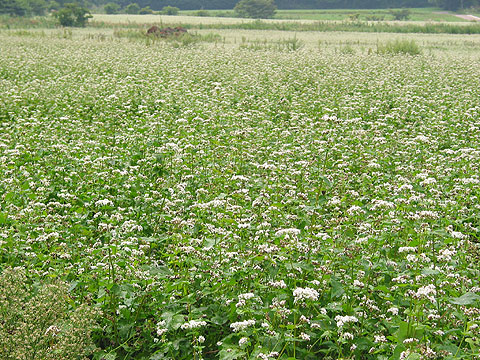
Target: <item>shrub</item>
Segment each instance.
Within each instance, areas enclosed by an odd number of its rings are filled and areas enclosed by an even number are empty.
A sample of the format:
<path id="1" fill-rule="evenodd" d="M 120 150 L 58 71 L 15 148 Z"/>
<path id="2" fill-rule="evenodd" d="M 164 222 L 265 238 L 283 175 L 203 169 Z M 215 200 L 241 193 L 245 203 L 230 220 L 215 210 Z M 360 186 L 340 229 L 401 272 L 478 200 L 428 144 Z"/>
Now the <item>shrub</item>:
<path id="1" fill-rule="evenodd" d="M 120 7 L 118 4 L 110 2 L 105 5 L 104 8 L 106 14 L 117 14 L 120 9 Z"/>
<path id="2" fill-rule="evenodd" d="M 162 14 L 167 15 L 178 15 L 180 9 L 176 7 L 170 6 L 166 6 L 162 8 Z"/>
<path id="3" fill-rule="evenodd" d="M 417 55 L 421 54 L 420 48 L 415 41 L 411 40 L 400 40 L 398 39 L 394 41 L 389 41 L 384 44 L 377 44 L 377 53 L 382 54 L 402 54 Z"/>
<path id="4" fill-rule="evenodd" d="M 399 10 L 390 10 L 390 14 L 394 17 L 394 20 L 407 20 L 409 17 L 411 13 L 409 9 L 401 9 Z"/>
<path id="5" fill-rule="evenodd" d="M 272 18 L 275 14 L 276 10 L 276 6 L 273 0 L 240 0 L 236 5 L 234 9 L 235 13 L 240 17 L 249 18 Z"/>
<path id="6" fill-rule="evenodd" d="M 128 14 L 138 14 L 140 10 L 140 6 L 136 3 L 132 3 L 125 7 L 125 12 Z"/>
<path id="7" fill-rule="evenodd" d="M 153 14 L 153 10 L 149 7 L 151 6 L 147 6 L 139 10 L 139 14 L 145 15 L 146 14 Z"/>
<path id="8" fill-rule="evenodd" d="M 92 17 L 88 9 L 82 7 L 75 3 L 66 3 L 63 8 L 58 11 L 53 15 L 59 20 L 60 25 L 68 27 L 84 27 L 88 19 Z"/>
<path id="9" fill-rule="evenodd" d="M 84 305 L 80 306 L 73 310 L 69 310 L 71 300 L 68 295 L 67 284 L 55 280 L 45 284 L 40 284 L 38 289 L 28 281 L 25 270 L 21 268 L 6 268 L 0 276 L 0 313 L 2 314 L 0 324 L 0 358 L 5 360 L 16 359 L 43 360 L 66 359 L 83 359 L 94 351 L 95 347 L 90 337 L 95 321 L 96 312 Z"/>

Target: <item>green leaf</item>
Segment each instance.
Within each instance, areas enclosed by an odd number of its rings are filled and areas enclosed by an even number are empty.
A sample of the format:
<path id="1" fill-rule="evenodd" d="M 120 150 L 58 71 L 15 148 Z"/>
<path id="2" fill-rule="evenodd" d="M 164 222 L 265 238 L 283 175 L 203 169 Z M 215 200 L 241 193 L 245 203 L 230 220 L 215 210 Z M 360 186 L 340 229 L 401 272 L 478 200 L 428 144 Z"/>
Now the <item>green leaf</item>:
<path id="1" fill-rule="evenodd" d="M 467 292 L 467 293 L 457 298 L 451 298 L 450 301 L 449 299 L 450 303 L 458 305 L 469 305 L 474 303 L 480 300 L 480 296 L 470 292 Z"/>
<path id="2" fill-rule="evenodd" d="M 422 274 L 425 275 L 437 275 L 441 273 L 437 270 L 429 268 L 426 268 L 422 270 Z"/>
<path id="3" fill-rule="evenodd" d="M 334 298 L 338 298 L 342 296 L 345 292 L 341 283 L 337 281 L 332 279 L 331 282 L 332 289 L 331 293 L 331 297 Z"/>
<path id="4" fill-rule="evenodd" d="M 246 354 L 245 352 L 238 349 L 234 349 L 228 348 L 230 349 L 224 349 L 219 352 L 219 359 L 222 360 L 234 360 L 245 356 Z"/>
<path id="5" fill-rule="evenodd" d="M 407 322 L 403 321 L 400 324 L 399 328 L 395 334 L 395 335 L 397 339 L 398 343 L 402 343 L 403 341 L 404 340 L 409 337 L 409 326 Z"/>

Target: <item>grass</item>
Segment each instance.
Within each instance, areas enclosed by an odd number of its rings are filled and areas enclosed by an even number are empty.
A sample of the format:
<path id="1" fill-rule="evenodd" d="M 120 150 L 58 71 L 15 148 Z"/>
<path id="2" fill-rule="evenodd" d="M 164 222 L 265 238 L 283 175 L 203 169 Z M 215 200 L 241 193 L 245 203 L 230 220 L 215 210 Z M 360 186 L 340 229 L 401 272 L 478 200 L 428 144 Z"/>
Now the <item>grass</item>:
<path id="1" fill-rule="evenodd" d="M 8 360 L 12 347 L 24 356 L 22 337 L 34 341 L 34 354 L 52 354 L 52 349 L 79 347 L 77 354 L 96 359 L 151 360 L 231 359 L 387 359 L 405 358 L 472 359 L 480 354 L 480 280 L 479 137 L 480 96 L 477 39 L 449 35 L 291 32 L 261 30 L 218 30 L 222 43 L 207 42 L 218 37 L 198 31 L 206 40 L 186 47 L 167 41 L 145 41 L 133 27 L 75 29 L 65 34 L 61 29 L 5 30 L 0 31 L 0 226 L 0 282 L 0 308 L 11 310 L 7 321 L 0 322 L 0 333 L 9 346 L 0 347 L 0 358 Z M 396 39 L 403 49 L 418 45 L 422 53 L 415 57 L 401 52 L 378 54 L 374 46 Z M 61 312 L 48 305 L 55 296 L 64 301 L 55 301 Z M 246 41 L 230 41 L 243 34 Z"/>
<path id="2" fill-rule="evenodd" d="M 187 29 L 217 29 L 267 30 L 309 32 L 313 31 L 320 32 L 329 32 L 338 31 L 347 32 L 398 33 L 454 34 L 480 34 L 480 24 L 468 22 L 456 23 L 429 23 L 407 22 L 383 22 L 345 21 L 340 22 L 330 21 L 316 21 L 304 20 L 300 21 L 290 20 L 250 20 L 230 18 L 223 19 L 198 17 L 187 17 L 183 16 L 163 18 L 159 16 L 151 16 L 95 15 L 89 26 L 98 28 L 127 27 L 135 28 L 141 25 L 145 27 L 154 24 L 161 26 L 181 26 Z"/>

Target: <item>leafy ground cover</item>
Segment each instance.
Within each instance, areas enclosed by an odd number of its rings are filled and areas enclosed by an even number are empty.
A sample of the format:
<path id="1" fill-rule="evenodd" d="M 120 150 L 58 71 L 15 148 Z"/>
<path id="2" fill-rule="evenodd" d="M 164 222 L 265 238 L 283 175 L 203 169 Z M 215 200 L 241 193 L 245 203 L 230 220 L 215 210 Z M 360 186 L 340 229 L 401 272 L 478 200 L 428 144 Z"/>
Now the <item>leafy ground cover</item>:
<path id="1" fill-rule="evenodd" d="M 479 271 L 480 247 L 479 164 L 480 108 L 478 52 L 448 51 L 418 56 L 339 52 L 332 48 L 303 47 L 296 51 L 208 45 L 180 47 L 161 42 L 104 41 L 97 38 L 23 36 L 14 32 L 0 33 L 0 265 L 2 269 L 19 266 L 35 285 L 53 277 L 68 283 L 69 307 L 89 306 L 102 315 L 92 337 L 97 348 L 94 359 L 470 359 L 479 355 L 480 296 Z M 451 37 L 451 44 L 465 40 Z"/>

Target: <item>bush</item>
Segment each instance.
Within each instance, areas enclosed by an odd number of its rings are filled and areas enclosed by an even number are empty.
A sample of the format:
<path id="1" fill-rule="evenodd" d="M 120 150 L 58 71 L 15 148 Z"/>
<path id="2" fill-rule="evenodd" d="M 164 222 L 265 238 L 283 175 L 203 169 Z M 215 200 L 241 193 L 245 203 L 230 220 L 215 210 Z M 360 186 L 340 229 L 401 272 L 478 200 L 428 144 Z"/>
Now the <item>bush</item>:
<path id="1" fill-rule="evenodd" d="M 417 55 L 421 54 L 420 47 L 412 40 L 398 40 L 398 39 L 394 41 L 390 41 L 385 44 L 377 44 L 377 54 L 402 54 Z"/>
<path id="2" fill-rule="evenodd" d="M 409 9 L 402 9 L 400 10 L 390 10 L 390 14 L 394 17 L 394 20 L 407 20 L 409 17 L 411 13 Z"/>
<path id="3" fill-rule="evenodd" d="M 234 9 L 235 13 L 240 17 L 247 18 L 257 18 L 255 19 L 264 18 L 272 18 L 275 14 L 277 8 L 273 0 L 240 0 L 236 5 Z"/>
<path id="4" fill-rule="evenodd" d="M 132 3 L 125 7 L 125 12 L 128 14 L 138 14 L 140 10 L 140 6 L 136 3 Z"/>
<path id="5" fill-rule="evenodd" d="M 66 3 L 63 8 L 58 11 L 54 15 L 58 20 L 61 25 L 67 27 L 84 27 L 88 19 L 92 17 L 88 9 L 82 7 L 75 3 Z"/>
<path id="6" fill-rule="evenodd" d="M 111 3 L 107 3 L 104 7 L 104 10 L 106 14 L 117 14 L 120 9 L 120 7 L 118 4 L 110 2 Z"/>
<path id="7" fill-rule="evenodd" d="M 170 6 L 166 6 L 162 8 L 162 14 L 167 15 L 178 15 L 180 9 L 176 7 Z"/>
<path id="8" fill-rule="evenodd" d="M 0 328 L 0 358 L 5 360 L 16 359 L 43 360 L 66 359 L 83 359 L 95 350 L 90 335 L 94 326 L 96 313 L 84 304 L 71 311 L 69 303 L 73 301 L 69 297 L 66 284 L 55 280 L 45 284 L 32 284 L 28 281 L 25 269 L 21 268 L 6 268 L 0 276 L 0 311 L 1 315 Z"/>
<path id="9" fill-rule="evenodd" d="M 153 10 L 149 7 L 151 6 L 147 6 L 139 10 L 139 14 L 145 15 L 148 14 L 153 14 Z"/>

